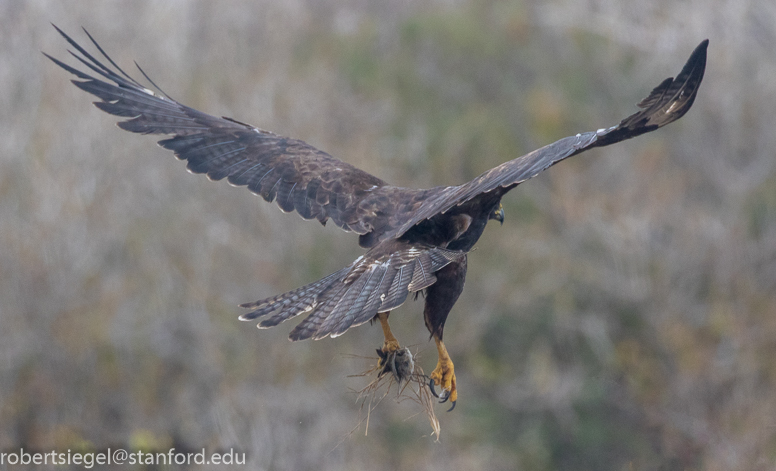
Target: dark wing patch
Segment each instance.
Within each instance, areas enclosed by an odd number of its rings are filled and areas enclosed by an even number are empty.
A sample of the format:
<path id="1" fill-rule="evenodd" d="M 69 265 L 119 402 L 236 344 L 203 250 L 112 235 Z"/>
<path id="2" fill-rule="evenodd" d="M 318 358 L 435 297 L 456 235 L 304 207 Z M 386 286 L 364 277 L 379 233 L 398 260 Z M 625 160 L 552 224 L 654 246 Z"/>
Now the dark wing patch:
<path id="1" fill-rule="evenodd" d="M 666 79 L 638 104 L 642 110 L 622 120 L 617 126 L 567 137 L 523 156 L 500 165 L 484 173 L 470 182 L 459 186 L 443 187 L 428 190 L 416 211 L 410 215 L 399 213 L 387 222 L 390 228 L 379 234 L 379 241 L 400 236 L 420 222 L 447 211 L 454 207 L 467 203 L 488 192 L 497 191 L 504 193 L 560 161 L 594 147 L 610 145 L 657 129 L 682 117 L 692 106 L 704 75 L 708 40 L 704 40 L 694 51 L 677 77 Z"/>
<path id="2" fill-rule="evenodd" d="M 72 82 L 81 89 L 100 98 L 94 105 L 107 113 L 129 119 L 117 123 L 121 129 L 140 134 L 169 134 L 170 138 L 159 141 L 159 145 L 174 152 L 179 159 L 187 161 L 187 167 L 191 172 L 205 174 L 212 180 L 226 179 L 231 185 L 244 186 L 268 202 L 275 201 L 283 211 L 290 212 L 295 210 L 305 219 L 315 218 L 323 224 L 329 219 L 345 230 L 367 235 L 376 226 L 386 228 L 386 218 L 396 218 L 396 205 L 406 201 L 416 202 L 422 191 L 390 186 L 380 179 L 335 158 L 302 141 L 283 137 L 228 118 L 219 118 L 185 106 L 166 96 L 162 96 L 144 87 L 118 67 L 89 35 L 91 40 L 115 70 L 103 64 L 58 28 L 60 33 L 78 53 L 70 53 L 95 74 L 89 75 L 47 55 L 55 63 L 78 78 Z M 411 211 L 415 206 L 410 205 L 406 210 Z"/>
<path id="3" fill-rule="evenodd" d="M 301 314 L 307 314 L 306 318 L 290 332 L 290 340 L 320 339 L 328 336 L 337 337 L 350 328 L 367 322 L 379 312 L 387 312 L 403 304 L 409 293 L 424 289 L 436 281 L 435 272 L 453 262 L 459 262 L 466 257 L 466 253 L 437 247 L 417 246 L 399 241 L 389 241 L 372 249 L 349 266 L 318 281 L 289 292 L 242 306 L 253 310 L 241 316 L 241 320 L 252 320 L 272 314 L 257 325 L 261 328 L 268 328 Z"/>
<path id="4" fill-rule="evenodd" d="M 158 143 L 173 152 L 179 159 L 186 160 L 188 169 L 194 173 L 205 173 L 212 180 L 226 179 L 233 185 L 244 186 L 267 201 L 275 201 L 284 212 L 296 211 L 305 219 L 315 218 L 324 224 L 329 218 L 341 228 L 360 234 L 359 245 L 368 248 L 375 247 L 384 241 L 400 237 L 416 224 L 494 191 L 505 192 L 562 160 L 591 148 L 608 145 L 652 131 L 680 118 L 692 105 L 705 71 L 707 39 L 697 47 L 676 79 L 666 79 L 638 104 L 642 110 L 623 120 L 618 126 L 568 137 L 492 169 L 463 185 L 419 190 L 390 186 L 383 181 L 301 141 L 283 137 L 228 118 L 218 118 L 185 106 L 166 96 L 161 96 L 144 87 L 119 68 L 89 36 L 97 48 L 120 74 L 100 62 L 57 28 L 66 39 L 80 54 L 70 53 L 97 76 L 91 76 L 47 55 L 55 63 L 76 76 L 75 85 L 101 99 L 94 104 L 105 112 L 130 119 L 119 123 L 121 129 L 144 134 L 168 134 L 173 136 Z M 397 301 L 403 293 L 395 293 Z M 97 75 L 113 83 L 100 80 Z"/>

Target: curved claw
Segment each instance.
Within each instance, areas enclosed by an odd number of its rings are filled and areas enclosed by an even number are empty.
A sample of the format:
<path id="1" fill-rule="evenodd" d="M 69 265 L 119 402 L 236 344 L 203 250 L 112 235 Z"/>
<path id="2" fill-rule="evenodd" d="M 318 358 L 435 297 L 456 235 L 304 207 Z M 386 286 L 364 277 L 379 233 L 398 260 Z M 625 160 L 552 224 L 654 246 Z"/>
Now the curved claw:
<path id="1" fill-rule="evenodd" d="M 433 396 L 439 399 L 439 403 L 444 403 L 448 401 L 450 396 L 450 392 L 443 389 L 441 395 L 436 392 L 435 387 L 434 380 L 429 377 L 429 389 Z M 452 407 L 447 411 L 449 412 L 453 410 L 456 405 L 456 401 L 452 401 Z"/>
<path id="2" fill-rule="evenodd" d="M 450 395 L 449 391 L 445 390 L 442 391 L 442 397 L 435 391 L 435 385 L 433 379 L 429 378 L 429 383 L 428 383 L 430 391 L 434 397 L 439 398 L 439 403 L 444 403 L 448 401 Z M 458 401 L 452 401 L 452 406 L 446 412 L 450 412 L 454 410 Z"/>
<path id="3" fill-rule="evenodd" d="M 430 391 L 434 397 L 439 398 L 439 396 L 435 390 L 434 384 L 434 380 L 430 378 L 429 379 L 429 387 Z"/>

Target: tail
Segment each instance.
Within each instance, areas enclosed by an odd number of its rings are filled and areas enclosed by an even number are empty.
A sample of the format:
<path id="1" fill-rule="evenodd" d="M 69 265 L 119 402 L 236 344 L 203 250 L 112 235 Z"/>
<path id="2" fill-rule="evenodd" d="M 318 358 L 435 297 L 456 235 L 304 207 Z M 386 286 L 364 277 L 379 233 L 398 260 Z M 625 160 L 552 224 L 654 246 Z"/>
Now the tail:
<path id="1" fill-rule="evenodd" d="M 253 310 L 240 316 L 240 320 L 248 321 L 268 316 L 258 324 L 258 328 L 269 328 L 301 314 L 307 314 L 306 318 L 292 330 L 289 336 L 290 340 L 320 339 L 328 336 L 337 337 L 352 327 L 368 322 L 379 312 L 385 312 L 395 309 L 405 302 L 409 293 L 424 289 L 436 282 L 435 272 L 453 262 L 461 262 L 466 256 L 465 252 L 449 250 L 437 247 L 413 246 L 397 241 L 392 241 L 377 246 L 348 266 L 322 279 L 283 294 L 239 306 Z"/>

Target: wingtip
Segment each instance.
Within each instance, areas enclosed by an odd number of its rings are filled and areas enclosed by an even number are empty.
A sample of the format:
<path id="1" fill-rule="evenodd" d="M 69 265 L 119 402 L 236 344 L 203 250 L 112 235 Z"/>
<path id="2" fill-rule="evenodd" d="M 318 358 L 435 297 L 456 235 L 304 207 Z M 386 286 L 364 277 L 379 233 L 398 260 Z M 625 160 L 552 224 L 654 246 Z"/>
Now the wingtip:
<path id="1" fill-rule="evenodd" d="M 705 39 L 697 46 L 695 51 L 697 51 L 699 55 L 702 55 L 704 66 L 705 69 L 705 65 L 709 43 L 709 39 Z"/>
<path id="2" fill-rule="evenodd" d="M 72 40 L 64 31 L 55 24 L 52 21 L 51 23 L 52 27 L 54 27 L 57 32 L 69 42 L 73 41 Z"/>
<path id="3" fill-rule="evenodd" d="M 683 75 L 690 74 L 693 69 L 705 69 L 709 39 L 705 39 L 698 44 L 691 54 L 685 66 L 677 78 L 677 79 Z"/>
<path id="4" fill-rule="evenodd" d="M 677 77 L 677 81 L 683 81 L 687 83 L 694 83 L 693 95 L 697 92 L 697 88 L 699 87 L 705 73 L 707 58 L 707 51 L 709 43 L 709 39 L 705 39 L 695 48 L 683 69 Z"/>
<path id="5" fill-rule="evenodd" d="M 709 39 L 704 39 L 695 49 L 691 55 L 691 57 L 694 57 L 702 55 L 705 58 L 707 51 L 709 43 Z"/>

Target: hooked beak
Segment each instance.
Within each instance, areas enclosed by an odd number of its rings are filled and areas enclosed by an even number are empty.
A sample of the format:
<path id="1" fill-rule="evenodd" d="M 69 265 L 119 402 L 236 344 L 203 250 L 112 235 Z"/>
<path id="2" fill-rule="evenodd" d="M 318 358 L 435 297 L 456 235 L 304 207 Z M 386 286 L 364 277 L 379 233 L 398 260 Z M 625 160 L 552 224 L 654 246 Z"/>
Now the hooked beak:
<path id="1" fill-rule="evenodd" d="M 505 218 L 505 214 L 502 205 L 500 204 L 497 210 L 491 215 L 490 219 L 494 219 L 500 222 L 502 226 Z"/>

